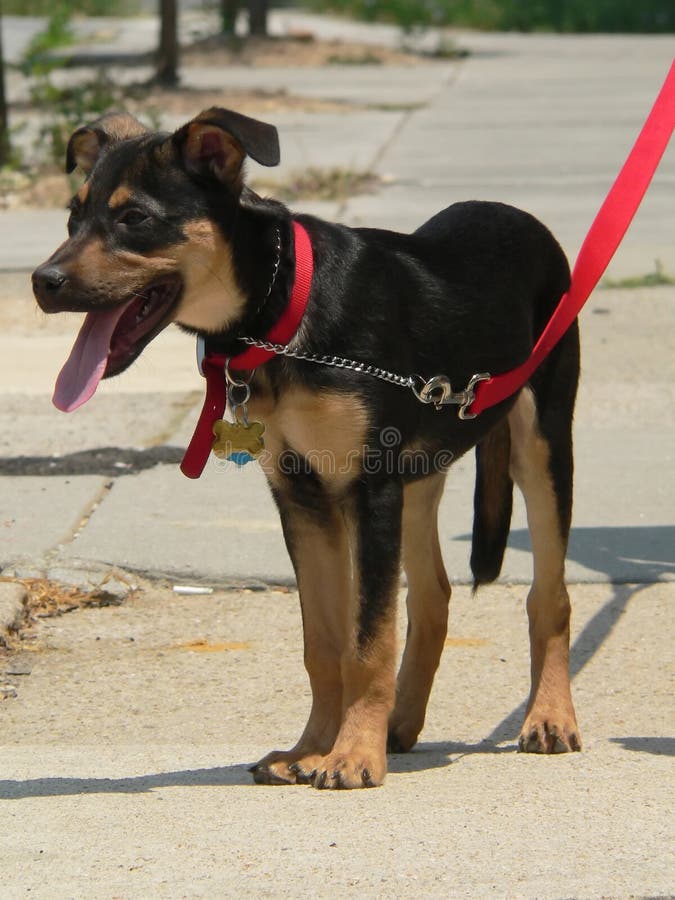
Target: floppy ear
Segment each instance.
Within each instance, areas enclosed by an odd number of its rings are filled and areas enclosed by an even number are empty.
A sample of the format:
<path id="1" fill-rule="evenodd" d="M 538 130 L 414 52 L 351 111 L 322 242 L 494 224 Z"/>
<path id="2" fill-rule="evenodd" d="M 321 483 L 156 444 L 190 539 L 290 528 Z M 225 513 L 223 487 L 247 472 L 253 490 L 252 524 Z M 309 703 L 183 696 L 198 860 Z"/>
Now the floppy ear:
<path id="1" fill-rule="evenodd" d="M 229 110 L 214 107 L 205 111 L 174 134 L 173 141 L 188 171 L 203 176 L 212 177 L 239 190 L 242 185 L 242 168 L 244 159 L 247 155 L 259 163 L 269 167 L 278 165 L 280 157 L 278 135 L 275 127 Z"/>
<path id="2" fill-rule="evenodd" d="M 91 172 L 103 148 L 107 145 L 147 133 L 147 129 L 134 117 L 126 113 L 109 113 L 87 126 L 83 126 L 75 131 L 70 138 L 66 153 L 66 171 L 69 175 L 77 166 L 87 175 Z"/>

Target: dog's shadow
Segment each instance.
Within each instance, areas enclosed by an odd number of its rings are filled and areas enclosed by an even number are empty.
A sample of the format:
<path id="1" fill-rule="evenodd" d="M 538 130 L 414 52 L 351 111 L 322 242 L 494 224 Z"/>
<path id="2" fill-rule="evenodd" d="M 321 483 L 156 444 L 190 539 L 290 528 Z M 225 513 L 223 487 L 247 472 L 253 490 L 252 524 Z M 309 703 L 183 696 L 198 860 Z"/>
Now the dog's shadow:
<path id="1" fill-rule="evenodd" d="M 388 754 L 388 772 L 397 774 L 424 771 L 437 768 L 446 768 L 466 756 L 481 754 L 503 754 L 516 752 L 517 747 L 515 743 L 506 745 L 498 744 L 491 740 L 486 739 L 474 744 L 455 742 L 423 742 L 415 746 L 410 753 Z"/>
<path id="2" fill-rule="evenodd" d="M 252 776 L 248 770 L 250 763 L 241 763 L 228 766 L 176 771 L 119 778 L 46 777 L 27 780 L 0 780 L 0 800 L 9 800 L 94 794 L 140 794 L 167 787 L 253 787 Z M 413 752 L 405 754 L 391 754 L 388 758 L 388 770 L 393 773 L 402 773 L 447 767 L 462 756 L 475 753 L 502 753 L 513 752 L 515 748 L 498 746 L 488 740 L 474 745 L 452 742 L 424 743 L 417 746 Z"/>
<path id="3" fill-rule="evenodd" d="M 248 762 L 229 766 L 177 771 L 120 778 L 96 778 L 50 777 L 26 780 L 0 780 L 0 800 L 14 800 L 94 794 L 140 794 L 167 787 L 248 787 L 259 790 L 253 783 Z M 425 742 L 416 746 L 411 753 L 388 754 L 388 771 L 393 774 L 405 774 L 449 767 L 464 757 L 479 754 L 514 754 L 517 749 L 516 743 L 498 744 L 488 738 L 474 744 L 455 742 Z M 628 750 L 668 756 L 675 754 L 675 741 L 671 738 L 609 738 L 614 743 L 618 743 Z"/>
<path id="4" fill-rule="evenodd" d="M 23 780 L 0 780 L 0 800 L 16 800 L 29 798 L 67 796 L 91 794 L 140 794 L 167 787 L 229 787 L 251 785 L 252 777 L 248 770 L 249 763 L 202 769 L 176 771 L 119 778 L 97 778 L 51 777 Z"/>

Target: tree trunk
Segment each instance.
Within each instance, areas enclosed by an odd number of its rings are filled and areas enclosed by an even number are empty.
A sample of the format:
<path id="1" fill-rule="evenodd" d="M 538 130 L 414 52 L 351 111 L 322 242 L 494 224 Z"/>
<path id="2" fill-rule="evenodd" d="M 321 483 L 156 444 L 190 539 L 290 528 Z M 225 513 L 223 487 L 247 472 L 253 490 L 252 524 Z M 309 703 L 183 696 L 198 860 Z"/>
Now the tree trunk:
<path id="1" fill-rule="evenodd" d="M 240 0 L 220 0 L 221 26 L 221 30 L 222 34 L 232 37 L 235 35 L 237 17 L 240 5 Z"/>
<path id="2" fill-rule="evenodd" d="M 177 25 L 177 0 L 160 0 L 160 35 L 157 64 L 156 78 L 159 83 L 166 86 L 175 86 L 178 82 L 178 63 L 179 51 Z"/>
<path id="3" fill-rule="evenodd" d="M 6 165 L 9 161 L 11 152 L 9 137 L 9 133 L 8 112 L 6 99 L 4 73 L 4 58 L 2 50 L 2 9 L 0 5 L 0 166 Z"/>
<path id="4" fill-rule="evenodd" d="M 248 0 L 249 34 L 255 36 L 267 36 L 267 26 L 268 0 Z"/>

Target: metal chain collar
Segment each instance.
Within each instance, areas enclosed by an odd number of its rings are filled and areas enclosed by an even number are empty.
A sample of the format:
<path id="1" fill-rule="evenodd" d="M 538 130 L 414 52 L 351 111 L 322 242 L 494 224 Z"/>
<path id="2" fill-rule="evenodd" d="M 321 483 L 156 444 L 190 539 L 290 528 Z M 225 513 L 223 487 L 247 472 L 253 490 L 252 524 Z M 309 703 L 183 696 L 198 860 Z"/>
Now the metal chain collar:
<path id="1" fill-rule="evenodd" d="M 366 374 L 403 387 L 413 388 L 415 383 L 414 376 L 405 377 L 385 370 L 378 367 L 336 356 L 318 354 L 305 352 L 299 349 L 293 349 L 289 346 L 246 337 L 242 337 L 241 340 L 248 345 L 280 355 L 333 367 L 347 369 Z"/>
<path id="2" fill-rule="evenodd" d="M 473 374 L 465 390 L 453 392 L 449 378 L 444 375 L 436 375 L 429 379 L 417 374 L 405 376 L 371 365 L 342 357 L 310 353 L 284 345 L 242 336 L 241 340 L 250 346 L 280 355 L 331 367 L 346 369 L 373 377 L 392 384 L 412 390 L 419 401 L 426 404 L 433 403 L 437 411 L 446 405 L 460 405 L 458 413 L 460 419 L 472 419 L 476 416 L 468 411 L 475 398 L 475 385 L 490 378 L 490 373 Z"/>

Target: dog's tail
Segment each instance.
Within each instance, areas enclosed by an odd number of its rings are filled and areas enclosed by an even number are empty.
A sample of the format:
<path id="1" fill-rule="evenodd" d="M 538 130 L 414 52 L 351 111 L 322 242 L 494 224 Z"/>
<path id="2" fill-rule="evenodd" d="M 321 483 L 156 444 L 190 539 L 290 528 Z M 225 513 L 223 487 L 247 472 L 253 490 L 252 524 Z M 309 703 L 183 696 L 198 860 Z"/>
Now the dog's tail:
<path id="1" fill-rule="evenodd" d="M 471 567 L 474 578 L 474 591 L 482 584 L 494 581 L 500 574 L 511 522 L 513 491 L 513 483 L 509 474 L 510 434 L 508 422 L 503 419 L 476 447 L 476 478 L 474 500 L 474 517 L 471 559 Z"/>

